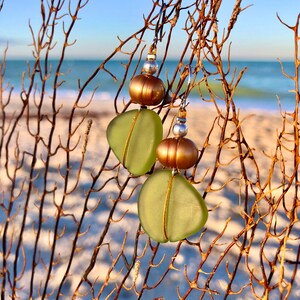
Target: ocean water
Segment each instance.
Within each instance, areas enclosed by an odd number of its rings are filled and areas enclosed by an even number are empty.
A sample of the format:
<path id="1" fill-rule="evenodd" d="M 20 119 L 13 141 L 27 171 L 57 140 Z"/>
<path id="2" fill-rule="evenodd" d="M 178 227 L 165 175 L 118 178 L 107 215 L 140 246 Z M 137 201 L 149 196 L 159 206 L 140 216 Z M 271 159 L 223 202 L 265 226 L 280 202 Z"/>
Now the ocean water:
<path id="1" fill-rule="evenodd" d="M 278 110 L 278 97 L 284 110 L 292 110 L 295 102 L 295 94 L 290 91 L 294 89 L 294 82 L 284 76 L 281 70 L 281 66 L 279 62 L 261 61 L 235 61 L 231 63 L 231 73 L 227 76 L 230 81 L 234 68 L 238 72 L 247 66 L 247 69 L 240 82 L 234 99 L 238 107 L 243 108 L 274 110 Z M 94 72 L 102 62 L 101 60 L 67 60 L 63 62 L 61 78 L 64 82 L 59 88 L 59 92 L 68 99 L 73 97 L 78 89 L 78 80 L 83 84 Z M 112 100 L 115 99 L 118 88 L 124 77 L 125 69 L 121 61 L 109 61 L 106 66 L 109 71 L 117 78 L 116 82 L 108 73 L 101 70 L 86 88 L 85 92 L 91 92 L 97 87 L 96 95 L 98 99 Z M 28 66 L 32 67 L 34 62 L 19 60 L 8 60 L 6 63 L 5 82 L 13 86 L 16 93 L 20 91 L 22 80 L 22 74 L 25 74 L 25 87 L 28 83 L 27 75 Z M 172 77 L 177 64 L 177 60 L 168 60 L 163 67 L 160 77 L 163 81 L 166 81 L 166 76 Z M 295 72 L 293 62 L 283 62 L 286 73 L 293 76 Z M 196 90 L 189 95 L 189 102 L 194 103 L 201 102 L 201 98 L 198 91 Z M 214 90 L 218 93 L 222 93 L 220 84 L 217 78 L 212 78 L 211 83 Z M 128 93 L 127 91 L 128 83 L 127 79 L 121 93 L 116 97 L 128 99 Z M 53 87 L 53 81 L 50 77 L 47 87 L 50 91 Z M 136 66 L 136 62 L 133 62 L 129 72 L 128 79 Z M 51 64 L 53 71 L 57 65 L 58 61 L 52 61 Z M 203 75 L 199 72 L 199 79 Z M 204 97 L 208 96 L 204 90 Z M 137 68 L 139 73 L 140 67 Z"/>

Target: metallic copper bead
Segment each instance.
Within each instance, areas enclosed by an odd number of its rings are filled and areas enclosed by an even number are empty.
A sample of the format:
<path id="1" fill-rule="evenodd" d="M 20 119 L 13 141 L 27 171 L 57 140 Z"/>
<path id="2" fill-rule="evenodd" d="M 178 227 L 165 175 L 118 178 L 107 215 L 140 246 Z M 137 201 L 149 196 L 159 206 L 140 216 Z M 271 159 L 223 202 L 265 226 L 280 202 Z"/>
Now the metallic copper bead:
<path id="1" fill-rule="evenodd" d="M 196 162 L 198 158 L 198 150 L 194 142 L 186 138 L 181 137 L 179 138 L 168 138 L 163 140 L 158 146 L 156 150 L 156 154 L 158 159 L 163 166 L 170 168 L 183 169 L 187 169 L 193 166 Z"/>
<path id="2" fill-rule="evenodd" d="M 136 103 L 141 105 L 150 106 L 154 106 L 159 104 L 163 99 L 165 95 L 165 89 L 162 80 L 149 74 L 142 74 L 134 77 L 131 81 L 129 87 L 129 94 L 133 103 Z"/>

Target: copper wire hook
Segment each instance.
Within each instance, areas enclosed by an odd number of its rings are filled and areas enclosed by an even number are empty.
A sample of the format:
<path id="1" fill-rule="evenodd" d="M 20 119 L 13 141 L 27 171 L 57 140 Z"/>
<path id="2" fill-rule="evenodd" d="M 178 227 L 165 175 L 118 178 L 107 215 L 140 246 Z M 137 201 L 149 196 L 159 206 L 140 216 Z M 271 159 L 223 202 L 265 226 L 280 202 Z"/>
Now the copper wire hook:
<path id="1" fill-rule="evenodd" d="M 186 67 L 188 70 L 188 75 L 187 86 L 185 91 L 181 96 L 180 94 L 181 103 L 180 107 L 181 109 L 185 109 L 185 108 L 188 104 L 187 99 L 189 92 L 190 94 L 191 77 L 192 70 L 191 69 L 191 65 L 187 65 Z"/>
<path id="2" fill-rule="evenodd" d="M 163 36 L 163 30 L 165 15 L 166 5 L 163 0 L 162 3 L 159 14 L 158 15 L 158 19 L 155 27 L 155 31 L 154 35 L 153 42 L 150 48 L 150 53 L 156 54 L 157 42 L 160 41 L 161 43 Z"/>

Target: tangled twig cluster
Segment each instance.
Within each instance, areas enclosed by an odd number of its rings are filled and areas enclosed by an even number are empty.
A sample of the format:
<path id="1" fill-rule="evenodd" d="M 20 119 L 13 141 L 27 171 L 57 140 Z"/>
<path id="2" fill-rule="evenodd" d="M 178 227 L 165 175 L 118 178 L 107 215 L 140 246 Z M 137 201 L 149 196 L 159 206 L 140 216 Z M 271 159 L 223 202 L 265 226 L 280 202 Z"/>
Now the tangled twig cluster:
<path id="1" fill-rule="evenodd" d="M 286 74 L 282 65 L 283 74 L 295 83 L 295 108 L 293 112 L 280 112 L 282 128 L 277 130 L 276 143 L 273 153 L 264 153 L 264 161 L 270 162 L 267 167 L 247 140 L 246 127 L 247 118 L 243 119 L 235 104 L 235 91 L 246 69 L 236 70 L 231 67 L 229 36 L 244 8 L 241 0 L 236 0 L 226 29 L 218 28 L 218 17 L 223 0 L 202 0 L 192 1 L 170 0 L 164 5 L 162 42 L 159 46 L 162 56 L 159 72 L 161 79 L 177 27 L 181 27 L 185 35 L 175 71 L 164 74 L 167 85 L 166 105 L 154 108 L 162 118 L 167 132 L 174 118 L 172 110 L 182 92 L 187 73 L 183 67 L 188 63 L 192 68 L 190 88 L 198 91 L 200 101 L 209 103 L 213 111 L 206 135 L 200 137 L 202 142 L 198 162 L 185 175 L 203 194 L 212 215 L 219 216 L 223 203 L 214 203 L 213 198 L 221 191 L 233 191 L 238 196 L 232 200 L 237 209 L 234 217 L 227 215 L 216 229 L 207 227 L 195 237 L 181 241 L 174 245 L 154 243 L 144 233 L 130 204 L 135 203 L 137 192 L 144 178 L 131 176 L 114 158 L 109 149 L 90 149 L 90 140 L 94 135 L 101 145 L 106 145 L 102 120 L 106 125 L 110 117 L 105 110 L 95 110 L 93 104 L 97 88 L 91 94 L 85 93 L 97 75 L 106 74 L 119 82 L 113 105 L 115 115 L 125 111 L 133 104 L 127 99 L 120 99 L 128 81 L 139 71 L 147 45 L 145 37 L 153 32 L 160 9 L 161 1 L 154 1 L 152 9 L 144 19 L 144 26 L 126 39 L 119 38 L 118 47 L 102 61 L 84 82 L 79 81 L 76 96 L 70 106 L 59 99 L 60 88 L 64 83 L 63 65 L 68 48 L 75 45 L 70 36 L 81 12 L 90 2 L 78 0 L 75 5 L 63 0 L 42 2 L 40 4 L 40 29 L 31 28 L 33 59 L 24 73 L 21 93 L 16 107 L 13 97 L 13 87 L 5 82 L 6 51 L 0 67 L 0 120 L 1 216 L 1 298 L 24 299 L 51 298 L 96 299 L 128 297 L 148 299 L 169 294 L 182 299 L 204 299 L 237 295 L 245 298 L 272 299 L 287 299 L 291 294 L 297 278 L 300 259 L 299 232 L 299 70 L 299 16 L 294 27 L 284 24 L 293 32 L 295 43 L 295 75 Z M 118 55 L 122 57 L 124 70 L 120 78 L 111 71 L 109 63 Z M 51 60 L 51 53 L 55 47 L 60 49 L 60 58 L 55 64 Z M 221 91 L 216 92 L 210 83 L 213 78 L 221 83 Z M 221 181 L 220 173 L 229 170 L 229 177 Z M 63 33 L 64 41 L 56 41 L 59 30 Z M 232 227 L 233 217 L 241 224 L 238 228 Z M 212 135 L 217 137 L 215 148 L 211 147 Z M 214 159 L 208 165 L 205 161 L 208 154 Z M 5 3 L 1 1 L 0 10 Z"/>

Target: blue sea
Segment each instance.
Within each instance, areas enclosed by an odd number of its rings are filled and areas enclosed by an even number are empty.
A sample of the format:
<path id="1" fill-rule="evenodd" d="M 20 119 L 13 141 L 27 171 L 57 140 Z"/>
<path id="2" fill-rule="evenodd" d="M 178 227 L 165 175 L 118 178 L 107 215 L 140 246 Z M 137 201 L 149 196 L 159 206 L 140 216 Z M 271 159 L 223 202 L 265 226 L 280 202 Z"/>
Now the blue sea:
<path id="1" fill-rule="evenodd" d="M 237 73 L 246 67 L 248 67 L 240 82 L 235 97 L 235 102 L 239 108 L 243 108 L 273 110 L 278 110 L 278 97 L 280 100 L 283 110 L 293 110 L 295 102 L 295 94 L 290 91 L 294 89 L 294 82 L 283 75 L 280 63 L 276 61 L 272 62 L 268 61 L 233 61 L 231 64 L 231 73 L 227 76 L 230 82 L 232 73 L 236 67 Z M 78 87 L 78 78 L 82 85 L 94 72 L 102 62 L 101 60 L 65 60 L 62 66 L 62 74 L 61 78 L 65 82 L 59 87 L 59 92 L 68 99 L 76 94 Z M 124 76 L 125 68 L 122 61 L 115 60 L 107 63 L 106 68 L 116 77 L 116 81 L 106 72 L 101 70 L 84 91 L 91 92 L 97 87 L 96 98 L 99 99 L 111 100 L 115 99 L 118 88 Z M 21 87 L 22 79 L 22 74 L 25 72 L 25 85 L 29 83 L 26 77 L 28 66 L 33 66 L 33 62 L 22 60 L 8 60 L 6 63 L 5 82 L 13 86 L 15 92 L 19 92 Z M 161 73 L 160 77 L 163 81 L 166 80 L 166 74 L 172 76 L 177 64 L 177 60 L 168 60 L 165 64 Z M 293 62 L 282 62 L 286 73 L 293 76 L 295 72 L 295 68 Z M 189 95 L 189 102 L 194 103 L 201 101 L 200 94 L 195 91 Z M 221 87 L 217 78 L 213 78 L 212 85 L 217 92 L 221 92 Z M 118 98 L 128 97 L 126 86 L 129 83 L 126 80 L 124 88 Z M 51 61 L 53 71 L 57 65 L 58 61 Z M 129 76 L 136 66 L 134 61 L 129 71 Z M 53 85 L 49 79 L 48 89 L 51 89 Z"/>

